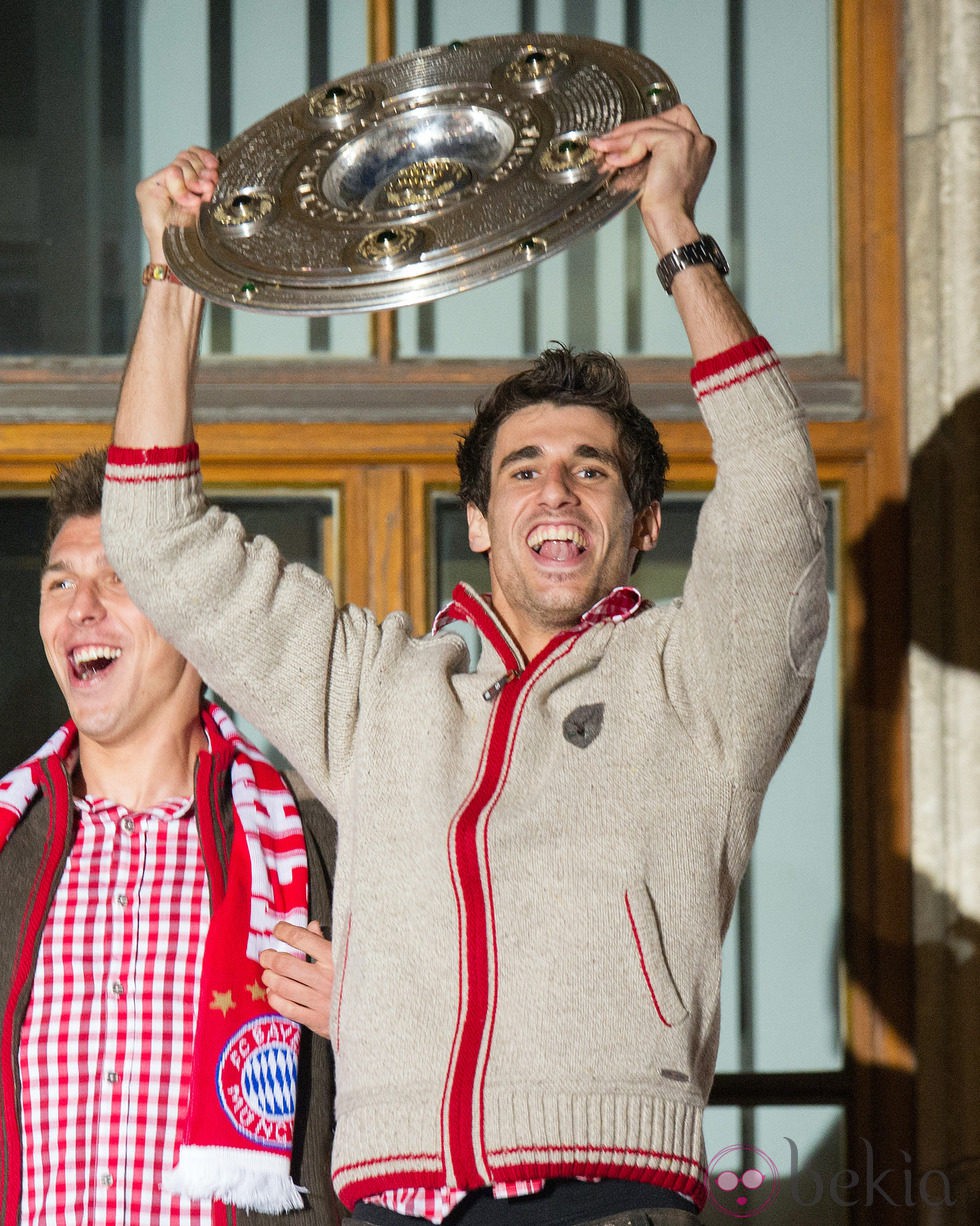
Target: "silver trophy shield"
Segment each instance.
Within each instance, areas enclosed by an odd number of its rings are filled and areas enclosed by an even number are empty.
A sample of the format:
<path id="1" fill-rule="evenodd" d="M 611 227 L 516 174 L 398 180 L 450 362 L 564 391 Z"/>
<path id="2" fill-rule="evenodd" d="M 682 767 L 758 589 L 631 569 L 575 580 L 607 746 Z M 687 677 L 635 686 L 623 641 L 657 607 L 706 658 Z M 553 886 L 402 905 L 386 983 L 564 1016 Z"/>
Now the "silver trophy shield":
<path id="1" fill-rule="evenodd" d="M 221 174 L 213 202 L 203 207 L 195 227 L 168 227 L 164 244 L 168 263 L 181 280 L 214 302 L 261 312 L 311 316 L 372 311 L 425 302 L 501 278 L 549 257 L 613 217 L 637 199 L 646 168 L 600 171 L 587 140 L 625 121 L 661 112 L 679 101 L 675 85 L 656 63 L 626 48 L 581 36 L 516 34 L 455 42 L 378 63 L 305 93 L 243 132 L 218 151 Z"/>

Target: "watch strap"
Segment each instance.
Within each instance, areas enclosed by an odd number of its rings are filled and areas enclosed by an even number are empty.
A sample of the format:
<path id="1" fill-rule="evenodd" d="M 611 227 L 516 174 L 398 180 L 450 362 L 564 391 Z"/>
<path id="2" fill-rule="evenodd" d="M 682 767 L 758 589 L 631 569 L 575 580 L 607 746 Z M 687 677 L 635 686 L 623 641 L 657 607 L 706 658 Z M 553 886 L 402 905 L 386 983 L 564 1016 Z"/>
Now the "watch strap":
<path id="1" fill-rule="evenodd" d="M 722 276 L 726 276 L 730 271 L 728 263 L 717 242 L 709 235 L 703 235 L 695 241 L 681 246 L 666 254 L 657 264 L 657 275 L 666 293 L 672 295 L 672 284 L 676 274 L 688 267 L 712 263 Z"/>

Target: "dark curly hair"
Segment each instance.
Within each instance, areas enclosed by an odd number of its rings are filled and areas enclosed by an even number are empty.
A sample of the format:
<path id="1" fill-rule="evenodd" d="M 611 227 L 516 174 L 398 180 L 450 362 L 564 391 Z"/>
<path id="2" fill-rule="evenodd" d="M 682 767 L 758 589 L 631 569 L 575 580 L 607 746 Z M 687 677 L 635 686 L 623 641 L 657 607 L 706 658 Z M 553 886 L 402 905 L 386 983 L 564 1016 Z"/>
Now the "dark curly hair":
<path id="1" fill-rule="evenodd" d="M 48 515 L 44 546 L 44 561 L 49 561 L 51 546 L 66 521 L 76 516 L 91 516 L 101 514 L 107 454 L 106 448 L 87 451 L 71 461 L 58 465 L 50 480 Z"/>
<path id="2" fill-rule="evenodd" d="M 472 502 L 485 516 L 488 509 L 491 481 L 491 460 L 497 432 L 504 419 L 524 408 L 545 402 L 557 405 L 584 405 L 608 414 L 615 421 L 626 489 L 634 514 L 662 500 L 669 461 L 655 426 L 634 404 L 625 370 L 613 356 L 595 351 L 574 352 L 562 344 L 543 351 L 530 367 L 505 379 L 477 404 L 475 421 L 456 449 L 460 483 L 459 496 L 464 506 Z"/>

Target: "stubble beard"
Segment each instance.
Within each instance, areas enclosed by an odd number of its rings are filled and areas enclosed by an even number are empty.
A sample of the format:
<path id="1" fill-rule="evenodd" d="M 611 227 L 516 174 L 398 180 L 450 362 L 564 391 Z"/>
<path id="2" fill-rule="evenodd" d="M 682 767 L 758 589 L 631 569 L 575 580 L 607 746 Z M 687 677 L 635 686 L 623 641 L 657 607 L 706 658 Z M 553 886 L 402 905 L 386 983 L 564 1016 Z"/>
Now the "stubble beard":
<path id="1" fill-rule="evenodd" d="M 559 575 L 543 593 L 526 584 L 524 595 L 524 606 L 531 620 L 541 629 L 553 635 L 577 626 L 582 616 L 599 598 L 592 591 L 584 592 L 571 582 L 564 583 Z"/>

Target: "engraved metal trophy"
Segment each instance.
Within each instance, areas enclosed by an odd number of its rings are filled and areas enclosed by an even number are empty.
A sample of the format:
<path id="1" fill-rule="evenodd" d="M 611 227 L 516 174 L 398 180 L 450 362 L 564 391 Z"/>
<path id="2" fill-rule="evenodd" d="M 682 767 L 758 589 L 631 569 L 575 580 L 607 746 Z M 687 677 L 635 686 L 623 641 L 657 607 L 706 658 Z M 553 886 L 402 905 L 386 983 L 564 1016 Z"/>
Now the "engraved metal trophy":
<path id="1" fill-rule="evenodd" d="M 613 217 L 638 198 L 646 167 L 601 171 L 587 141 L 624 121 L 658 113 L 679 101 L 674 85 L 658 65 L 631 50 L 601 41 L 565 35 L 512 35 L 457 42 L 389 60 L 330 82 L 292 101 L 239 135 L 219 151 L 220 176 L 215 199 L 201 210 L 196 227 L 169 227 L 164 238 L 167 261 L 180 279 L 212 301 L 265 313 L 313 315 L 370 311 L 423 302 L 498 279 L 542 260 Z"/>

